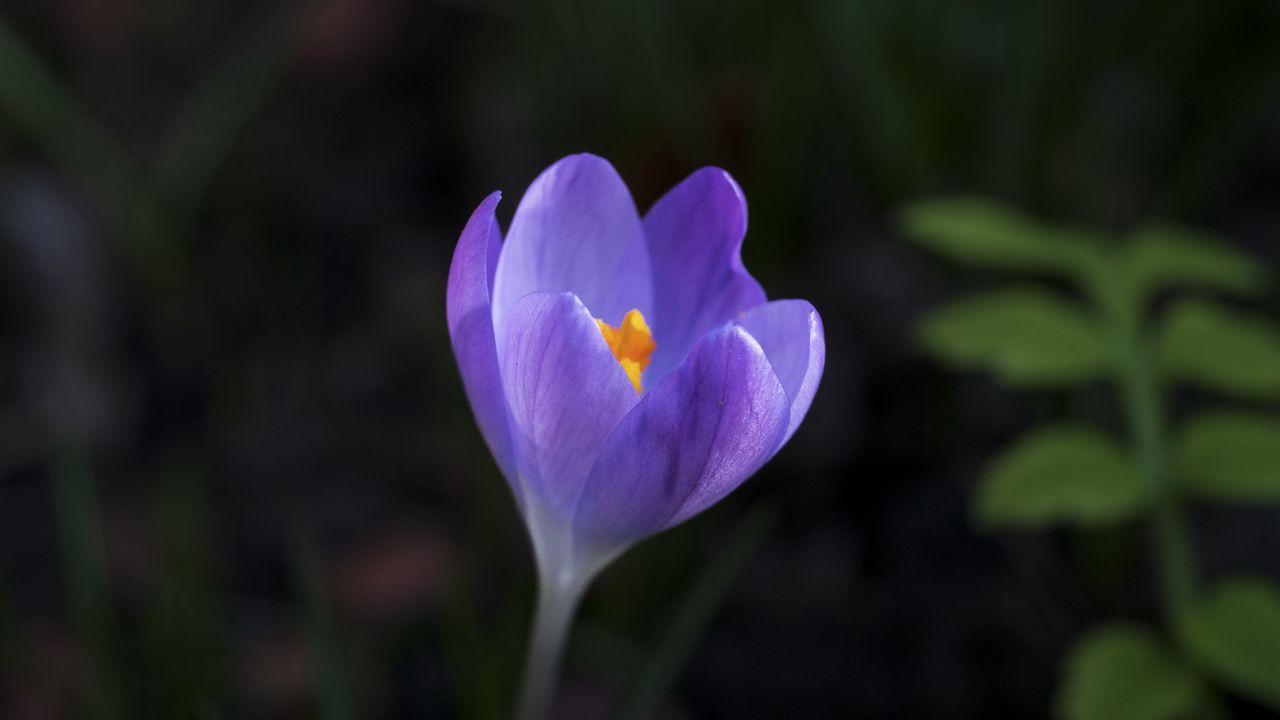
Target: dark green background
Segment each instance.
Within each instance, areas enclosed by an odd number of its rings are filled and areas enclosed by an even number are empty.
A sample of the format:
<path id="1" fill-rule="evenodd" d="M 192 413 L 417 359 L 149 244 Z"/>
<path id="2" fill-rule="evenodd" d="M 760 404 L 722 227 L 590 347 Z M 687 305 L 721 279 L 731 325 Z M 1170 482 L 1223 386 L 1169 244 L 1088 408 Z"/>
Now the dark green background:
<path id="1" fill-rule="evenodd" d="M 1114 418 L 1106 390 L 1009 395 L 986 378 L 948 374 L 916 349 L 913 321 L 941 299 L 990 281 L 908 246 L 891 221 L 901 202 L 935 193 L 989 193 L 1049 219 L 1118 230 L 1157 216 L 1213 229 L 1275 268 L 1280 249 L 1280 6 L 1273 2 L 810 0 L 802 2 L 440 2 L 324 0 L 303 3 L 9 0 L 0 9 L 0 653 L 0 715 L 61 718 L 81 706 L 97 717 L 342 717 L 494 717 L 506 712 L 532 603 L 532 569 L 519 516 L 471 420 L 449 350 L 442 301 L 456 232 L 488 191 L 503 189 L 502 224 L 540 169 L 569 152 L 592 151 L 613 161 L 642 209 L 699 165 L 721 165 L 742 183 L 752 216 L 743 259 L 773 297 L 807 297 L 824 315 L 828 346 L 826 375 L 808 421 L 777 459 L 720 507 L 623 557 L 590 594 L 570 650 L 562 717 L 607 717 L 708 565 L 720 562 L 740 520 L 776 511 L 777 522 L 724 594 L 662 706 L 667 718 L 1043 717 L 1068 644 L 1102 617 L 1154 618 L 1157 607 L 1141 531 L 1127 526 L 1085 533 L 978 534 L 967 526 L 969 489 L 991 452 L 1024 427 L 1068 413 Z M 1207 573 L 1244 568 L 1280 576 L 1280 517 L 1273 511 L 1198 508 L 1193 518 Z M 1266 716 L 1240 701 L 1235 717 Z"/>

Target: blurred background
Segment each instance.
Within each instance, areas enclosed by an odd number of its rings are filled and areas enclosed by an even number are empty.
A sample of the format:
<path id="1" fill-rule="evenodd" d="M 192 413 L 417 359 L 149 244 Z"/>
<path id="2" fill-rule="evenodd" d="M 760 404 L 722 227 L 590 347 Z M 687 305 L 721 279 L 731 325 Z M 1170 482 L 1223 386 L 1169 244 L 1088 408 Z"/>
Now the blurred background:
<path id="1" fill-rule="evenodd" d="M 1012 394 L 981 374 L 953 374 L 920 351 L 912 326 L 931 305 L 992 280 L 908 245 L 893 220 L 902 203 L 932 194 L 986 194 L 1048 219 L 1118 232 L 1155 217 L 1209 228 L 1274 272 L 1280 255 L 1280 6 L 1274 2 L 818 0 L 790 3 L 336 0 L 285 3 L 146 0 L 4 0 L 0 21 L 0 714 L 7 718 L 502 718 L 508 712 L 533 603 L 534 575 L 522 523 L 470 416 L 449 347 L 442 300 L 456 234 L 485 194 L 502 188 L 504 228 L 523 190 L 542 168 L 569 152 L 592 151 L 613 161 L 642 209 L 700 165 L 720 165 L 739 179 L 752 213 L 743 259 L 772 297 L 807 297 L 825 317 L 828 368 L 809 418 L 785 451 L 724 504 L 633 550 L 603 575 L 587 599 L 571 642 L 557 717 L 1046 718 L 1067 647 L 1101 618 L 1158 619 L 1160 610 L 1142 529 L 1129 523 L 1085 532 L 980 533 L 969 524 L 971 490 L 987 458 L 1022 429 L 1066 413 L 1114 416 L 1106 388 Z M 1196 505 L 1191 518 L 1206 574 L 1242 569 L 1280 579 L 1280 512 Z M 1262 707 L 1230 697 L 1232 717 L 1270 717 Z M 1274 318 L 1280 298 L 1273 288 L 1258 302 Z"/>

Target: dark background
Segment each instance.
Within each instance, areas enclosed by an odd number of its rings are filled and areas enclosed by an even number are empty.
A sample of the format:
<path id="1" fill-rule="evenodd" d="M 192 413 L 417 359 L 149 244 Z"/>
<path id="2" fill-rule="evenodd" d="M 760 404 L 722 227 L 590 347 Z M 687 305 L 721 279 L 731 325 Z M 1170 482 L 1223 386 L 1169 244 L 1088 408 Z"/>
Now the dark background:
<path id="1" fill-rule="evenodd" d="M 698 166 L 721 165 L 742 183 L 752 214 L 743 259 L 772 297 L 807 297 L 824 315 L 828 347 L 826 375 L 806 424 L 775 460 L 720 507 L 631 551 L 603 576 L 587 600 L 569 650 L 561 717 L 607 717 L 708 569 L 741 534 L 743 518 L 777 518 L 721 593 L 662 704 L 663 718 L 1044 717 L 1069 642 L 1102 618 L 1158 618 L 1143 534 L 1136 528 L 981 535 L 968 526 L 968 494 L 986 457 L 1024 427 L 1080 409 L 1105 421 L 1116 414 L 1106 387 L 1067 393 L 1008 393 L 983 376 L 954 376 L 922 355 L 912 339 L 914 319 L 943 298 L 993 281 L 908 246 L 891 219 L 903 201 L 940 193 L 989 193 L 1047 218 L 1119 230 L 1158 216 L 1211 228 L 1275 268 L 1280 252 L 1280 5 L 1274 2 L 819 0 L 791 3 L 331 0 L 289 4 L 147 0 L 5 0 L 0 10 L 0 716 L 17 718 L 112 717 L 329 717 L 346 705 L 359 717 L 501 717 L 509 705 L 532 604 L 533 568 L 516 509 L 471 420 L 448 345 L 443 304 L 448 263 L 461 225 L 488 191 L 504 189 L 503 226 L 529 181 L 561 155 L 589 150 L 613 161 L 642 209 Z M 1194 524 L 1207 574 L 1243 569 L 1280 576 L 1280 516 L 1273 512 L 1198 508 Z M 1237 718 L 1266 713 L 1235 701 Z"/>

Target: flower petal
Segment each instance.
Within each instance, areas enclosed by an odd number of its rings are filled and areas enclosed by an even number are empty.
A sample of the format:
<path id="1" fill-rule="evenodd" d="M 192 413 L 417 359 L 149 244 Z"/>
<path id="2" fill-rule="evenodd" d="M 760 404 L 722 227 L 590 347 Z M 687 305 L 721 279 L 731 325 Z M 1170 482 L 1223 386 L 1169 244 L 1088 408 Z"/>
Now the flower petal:
<path id="1" fill-rule="evenodd" d="M 494 296 L 494 320 L 500 334 L 509 311 L 520 298 L 537 291 L 574 292 L 595 316 L 617 326 L 627 311 L 635 307 L 647 316 L 651 311 L 652 285 L 649 257 L 637 210 L 625 184 L 607 161 L 587 153 L 563 158 L 541 174 L 528 189 L 517 208 L 498 264 Z"/>
<path id="2" fill-rule="evenodd" d="M 583 489 L 575 515 L 575 533 L 585 545 L 609 545 L 629 542 L 677 523 L 707 508 L 738 486 L 774 454 L 788 427 L 788 397 L 759 344 L 740 326 L 731 323 L 706 334 L 685 363 L 646 393 L 637 406 L 620 422 L 602 448 Z"/>
<path id="3" fill-rule="evenodd" d="M 790 399 L 789 425 L 783 443 L 789 440 L 804 418 L 817 390 L 825 363 L 825 336 L 821 318 L 811 304 L 803 300 L 782 300 L 768 303 L 750 310 L 742 321 L 742 325 L 759 342 Z"/>
<path id="4" fill-rule="evenodd" d="M 609 350 L 596 322 L 581 301 L 571 293 L 538 292 L 524 296 L 512 307 L 499 346 L 499 364 L 508 403 L 520 477 L 526 494 L 536 493 L 550 509 L 572 507 L 602 444 L 616 425 L 639 400 L 627 375 Z"/>
<path id="5" fill-rule="evenodd" d="M 494 192 L 482 201 L 465 225 L 455 249 L 449 272 L 446 303 L 447 321 L 452 345 L 466 393 L 483 436 L 503 473 L 515 488 L 514 455 L 508 425 L 506 404 L 499 373 L 494 328 L 491 315 L 490 290 L 501 243 L 501 234 L 493 214 L 502 194 Z"/>
<path id="6" fill-rule="evenodd" d="M 766 301 L 765 294 L 758 282 L 746 271 L 739 252 L 747 227 L 746 201 L 738 185 L 725 170 L 709 167 L 696 171 L 655 203 L 643 219 L 654 275 L 655 315 L 650 319 L 658 346 L 644 378 L 651 384 L 680 365 L 705 332 Z"/>

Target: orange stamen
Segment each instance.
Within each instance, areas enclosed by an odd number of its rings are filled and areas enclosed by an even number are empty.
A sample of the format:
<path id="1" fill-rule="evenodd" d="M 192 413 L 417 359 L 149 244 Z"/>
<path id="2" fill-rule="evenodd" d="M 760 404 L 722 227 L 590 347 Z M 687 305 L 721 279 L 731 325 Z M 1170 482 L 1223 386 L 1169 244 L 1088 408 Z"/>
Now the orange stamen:
<path id="1" fill-rule="evenodd" d="M 636 309 L 632 309 L 624 317 L 619 327 L 612 326 L 600 319 L 596 321 L 607 344 L 633 384 L 638 394 L 642 393 L 641 374 L 649 364 L 651 355 L 657 347 L 651 332 L 642 314 Z"/>

